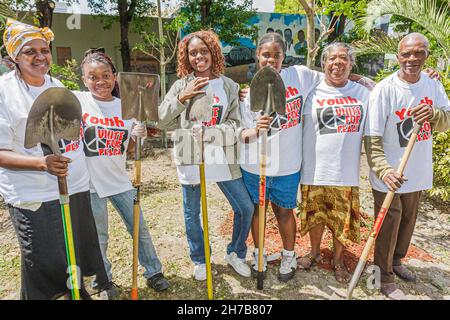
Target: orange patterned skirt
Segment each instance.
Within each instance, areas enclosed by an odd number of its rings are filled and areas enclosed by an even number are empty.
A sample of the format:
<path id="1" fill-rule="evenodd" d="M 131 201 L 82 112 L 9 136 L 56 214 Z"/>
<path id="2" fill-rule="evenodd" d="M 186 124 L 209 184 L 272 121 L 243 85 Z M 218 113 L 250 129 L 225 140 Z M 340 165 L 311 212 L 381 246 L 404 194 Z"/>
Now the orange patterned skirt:
<path id="1" fill-rule="evenodd" d="M 300 220 L 301 235 L 304 236 L 315 226 L 324 225 L 328 227 L 336 238 L 345 246 L 351 241 L 356 243 L 360 243 L 360 218 L 359 187 L 318 186 L 302 185 L 301 191 L 302 193 L 302 202 L 300 203 L 298 213 Z"/>

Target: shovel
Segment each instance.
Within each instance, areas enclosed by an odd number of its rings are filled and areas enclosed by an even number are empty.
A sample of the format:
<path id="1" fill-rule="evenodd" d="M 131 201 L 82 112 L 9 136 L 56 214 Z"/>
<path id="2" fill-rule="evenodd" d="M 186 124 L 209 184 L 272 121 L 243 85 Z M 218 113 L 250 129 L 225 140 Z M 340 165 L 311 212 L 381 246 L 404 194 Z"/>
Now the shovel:
<path id="1" fill-rule="evenodd" d="M 372 231 L 366 243 L 360 258 L 350 281 L 349 286 L 347 292 L 347 299 L 351 299 L 353 291 L 356 286 L 357 285 L 366 263 L 370 252 L 380 231 L 385 218 L 395 194 L 393 191 L 388 191 L 381 208 L 378 214 L 373 226 Z M 411 136 L 409 140 L 398 168 L 397 173 L 402 176 L 415 143 L 419 132 L 422 126 L 416 123 L 415 122 L 412 132 Z"/>
<path id="2" fill-rule="evenodd" d="M 201 127 L 202 136 L 199 142 L 200 165 L 199 163 L 200 178 L 202 216 L 204 243 L 204 247 L 207 277 L 207 292 L 209 301 L 213 299 L 212 274 L 210 256 L 210 247 L 208 225 L 207 203 L 206 194 L 205 163 L 204 165 L 204 143 L 203 139 L 204 129 L 203 123 L 211 121 L 212 115 L 212 106 L 214 102 L 214 95 L 209 85 L 201 90 L 205 90 L 205 94 L 198 95 L 192 99 L 186 113 L 186 117 L 188 120 L 197 122 Z"/>
<path id="3" fill-rule="evenodd" d="M 80 129 L 82 118 L 81 106 L 75 95 L 68 89 L 55 87 L 45 90 L 34 102 L 29 113 L 26 125 L 25 141 L 24 144 L 27 149 L 35 146 L 39 143 L 47 145 L 55 155 L 61 156 L 61 154 L 58 143 L 60 139 L 73 140 L 78 140 L 80 137 Z M 58 184 L 65 242 L 69 276 L 71 287 L 72 300 L 80 300 L 80 278 L 76 261 L 74 242 L 72 228 L 68 189 L 66 177 L 58 177 Z"/>
<path id="4" fill-rule="evenodd" d="M 286 105 L 285 86 L 278 72 L 271 67 L 267 66 L 259 70 L 255 75 L 251 83 L 250 90 L 250 95 L 251 111 L 260 112 L 264 115 L 270 115 L 275 112 L 281 115 L 285 115 Z M 268 133 L 266 129 L 260 129 L 259 134 L 261 139 L 259 143 L 260 180 L 259 189 L 259 205 L 258 228 L 258 262 L 257 289 L 262 291 L 264 278 L 263 267 L 263 255 L 265 232 L 265 223 L 266 219 L 265 212 L 266 188 L 266 175 L 267 153 L 267 139 Z"/>
<path id="5" fill-rule="evenodd" d="M 159 85 L 160 84 L 159 75 L 141 73 L 121 72 L 118 77 L 121 99 L 121 104 L 122 118 L 126 120 L 135 119 L 145 124 L 148 121 L 158 121 L 158 116 L 157 109 L 158 105 Z M 133 208 L 133 262 L 132 279 L 131 300 L 138 300 L 138 289 L 137 282 L 139 238 L 140 208 L 141 167 L 141 137 L 136 137 L 135 160 L 134 186 L 137 190 Z"/>

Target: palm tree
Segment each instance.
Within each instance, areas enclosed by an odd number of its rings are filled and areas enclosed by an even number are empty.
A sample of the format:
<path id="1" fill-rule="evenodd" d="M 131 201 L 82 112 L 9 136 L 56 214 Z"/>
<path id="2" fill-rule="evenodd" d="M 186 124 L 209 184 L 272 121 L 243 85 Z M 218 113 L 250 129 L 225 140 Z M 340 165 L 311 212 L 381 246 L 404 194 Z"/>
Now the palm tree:
<path id="1" fill-rule="evenodd" d="M 367 4 L 366 16 L 363 19 L 365 23 L 366 32 L 371 29 L 375 20 L 384 15 L 394 15 L 403 17 L 415 22 L 424 28 L 436 41 L 438 46 L 442 51 L 442 55 L 446 61 L 450 61 L 450 5 L 448 1 L 443 1 L 440 6 L 438 0 L 374 0 Z M 377 34 L 365 40 L 361 40 L 354 43 L 358 54 L 389 53 L 396 53 L 397 49 L 398 39 L 391 38 L 386 35 Z"/>
<path id="2" fill-rule="evenodd" d="M 10 8 L 10 4 L 9 1 L 4 1 L 0 2 L 0 18 L 2 21 L 0 21 L 1 22 L 6 19 L 6 17 L 11 16 L 12 14 L 12 12 Z"/>
<path id="3" fill-rule="evenodd" d="M 365 39 L 355 41 L 351 44 L 355 49 L 356 54 L 359 55 L 386 54 L 395 54 L 397 51 L 399 40 L 401 39 L 388 36 L 384 31 L 379 31 L 369 36 Z"/>
<path id="4" fill-rule="evenodd" d="M 0 30 L 2 30 L 7 18 L 8 17 L 12 16 L 12 12 L 10 8 L 10 4 L 9 1 L 3 1 L 1 2 L 0 3 Z M 1 39 L 0 40 L 0 59 L 2 58 L 2 54 L 1 51 L 3 47 L 3 43 Z M 1 35 L 1 31 L 0 33 Z"/>

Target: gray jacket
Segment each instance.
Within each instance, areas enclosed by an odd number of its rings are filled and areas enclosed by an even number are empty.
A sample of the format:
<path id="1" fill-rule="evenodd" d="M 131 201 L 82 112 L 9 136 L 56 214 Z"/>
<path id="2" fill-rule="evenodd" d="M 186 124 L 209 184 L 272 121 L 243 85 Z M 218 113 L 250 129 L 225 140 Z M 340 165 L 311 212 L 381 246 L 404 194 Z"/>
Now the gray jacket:
<path id="1" fill-rule="evenodd" d="M 194 139 L 191 133 L 195 122 L 186 119 L 186 113 L 191 101 L 187 100 L 183 105 L 178 99 L 178 96 L 186 86 L 188 82 L 194 79 L 193 73 L 186 77 L 178 80 L 173 84 L 163 101 L 158 108 L 159 121 L 157 125 L 160 129 L 174 130 L 175 162 L 178 165 L 187 165 L 198 164 L 200 161 L 200 156 L 198 144 Z M 217 125 L 206 130 L 210 131 L 214 131 L 213 138 L 206 143 L 222 146 L 226 156 L 232 178 L 233 180 L 242 177 L 238 160 L 239 156 L 240 114 L 239 103 L 239 85 L 229 78 L 222 75 L 220 77 L 224 83 L 224 90 L 227 96 L 228 102 L 228 107 Z"/>

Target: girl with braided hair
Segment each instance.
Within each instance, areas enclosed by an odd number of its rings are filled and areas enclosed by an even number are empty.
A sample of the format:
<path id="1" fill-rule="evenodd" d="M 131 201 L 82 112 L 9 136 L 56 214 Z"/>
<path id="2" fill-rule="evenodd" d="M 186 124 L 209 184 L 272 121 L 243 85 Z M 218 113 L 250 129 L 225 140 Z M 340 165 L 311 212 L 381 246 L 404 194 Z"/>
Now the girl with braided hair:
<path id="1" fill-rule="evenodd" d="M 116 297 L 119 293 L 116 285 L 112 283 L 111 264 L 107 257 L 108 235 L 108 222 L 107 201 L 110 201 L 121 217 L 131 235 L 133 231 L 133 201 L 136 192 L 129 179 L 126 169 L 126 151 L 131 138 L 137 137 L 146 138 L 146 127 L 141 123 L 131 120 L 122 120 L 121 103 L 117 84 L 116 69 L 110 57 L 100 50 L 88 50 L 81 65 L 83 82 L 90 92 L 75 92 L 82 106 L 84 152 L 90 177 L 91 204 L 97 228 L 100 246 L 104 263 L 111 286 L 106 292 L 109 299 Z M 147 280 L 147 285 L 157 291 L 163 291 L 170 287 L 162 272 L 162 266 L 155 249 L 144 218 L 141 211 L 140 216 L 139 245 L 139 263 L 145 268 L 144 276 Z"/>

